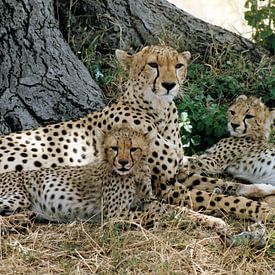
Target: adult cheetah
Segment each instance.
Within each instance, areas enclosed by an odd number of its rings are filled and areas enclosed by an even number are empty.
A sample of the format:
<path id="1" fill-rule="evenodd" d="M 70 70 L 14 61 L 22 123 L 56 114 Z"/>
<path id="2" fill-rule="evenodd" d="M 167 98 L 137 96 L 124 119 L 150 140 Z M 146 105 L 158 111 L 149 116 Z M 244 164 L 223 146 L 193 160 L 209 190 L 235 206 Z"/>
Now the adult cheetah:
<path id="1" fill-rule="evenodd" d="M 191 158 L 185 168 L 199 173 L 216 174 L 225 172 L 232 175 L 237 179 L 241 179 L 254 184 L 245 185 L 240 183 L 227 183 L 220 186 L 216 185 L 209 185 L 209 183 L 205 183 L 205 189 L 208 185 L 208 190 L 219 187 L 223 189 L 227 189 L 231 194 L 235 192 L 237 194 L 252 197 L 263 197 L 269 195 L 275 195 L 275 149 L 274 144 L 268 143 L 274 118 L 275 118 L 275 111 L 270 111 L 258 97 L 241 95 L 236 100 L 234 104 L 229 107 L 228 112 L 228 127 L 231 137 L 223 139 L 209 149 L 202 155 Z M 203 186 L 196 185 L 195 188 L 199 189 Z"/>
<path id="2" fill-rule="evenodd" d="M 275 145 L 271 143 L 268 143 L 271 127 L 274 126 L 275 110 L 271 111 L 261 102 L 261 100 L 252 96 L 248 97 L 244 96 L 237 97 L 236 103 L 229 109 L 229 129 L 232 135 L 241 138 L 243 135 L 249 143 L 249 139 L 252 140 L 252 145 L 248 148 L 246 152 L 239 154 L 236 153 L 236 158 L 228 163 L 225 168 L 225 172 L 235 177 L 252 183 L 263 184 L 272 184 L 275 188 Z M 236 125 L 232 122 L 234 118 L 243 119 L 245 126 L 239 125 L 238 127 L 238 119 Z M 244 129 L 238 132 L 238 129 L 243 127 Z M 230 124 L 232 128 L 231 131 Z"/>
<path id="3" fill-rule="evenodd" d="M 190 169 L 213 174 L 222 173 L 228 165 L 234 163 L 236 159 L 247 154 L 247 153 L 267 150 L 274 151 L 274 145 L 268 143 L 274 118 L 275 118 L 275 111 L 269 111 L 268 109 L 260 99 L 253 96 L 240 95 L 236 100 L 234 104 L 229 107 L 228 112 L 228 130 L 230 133 L 231 137 L 223 139 L 209 149 L 203 154 L 194 159 L 193 164 L 191 159 Z M 271 183 L 261 178 L 261 183 Z M 265 169 L 263 166 L 261 170 Z"/>
<path id="4" fill-rule="evenodd" d="M 179 162 L 183 155 L 178 126 L 178 114 L 173 99 L 179 92 L 180 87 L 184 81 L 187 73 L 187 64 L 190 57 L 190 52 L 178 53 L 175 49 L 165 46 L 149 46 L 144 48 L 138 53 L 131 55 L 121 50 L 116 50 L 116 55 L 121 64 L 129 71 L 129 80 L 126 84 L 126 89 L 123 96 L 119 98 L 117 103 L 107 106 L 101 111 L 92 113 L 78 120 L 59 123 L 17 133 L 13 133 L 0 137 L 0 173 L 16 170 L 18 171 L 38 169 L 42 167 L 70 166 L 85 165 L 94 161 L 98 154 L 99 143 L 94 130 L 97 126 L 103 131 L 112 129 L 115 124 L 128 122 L 130 126 L 145 133 L 157 130 L 156 139 L 148 158 L 149 164 L 154 173 L 153 179 L 161 177 L 168 180 L 175 174 Z"/>

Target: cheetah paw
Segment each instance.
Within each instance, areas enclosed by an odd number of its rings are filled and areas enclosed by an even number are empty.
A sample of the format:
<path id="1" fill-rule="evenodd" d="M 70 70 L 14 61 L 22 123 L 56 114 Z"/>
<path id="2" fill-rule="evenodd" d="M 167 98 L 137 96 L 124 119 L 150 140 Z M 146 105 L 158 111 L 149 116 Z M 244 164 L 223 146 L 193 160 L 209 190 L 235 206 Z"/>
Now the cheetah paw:
<path id="1" fill-rule="evenodd" d="M 227 229 L 227 225 L 225 221 L 220 218 L 203 214 L 192 210 L 185 207 L 182 207 L 175 217 L 176 217 L 176 219 L 186 218 L 200 225 L 207 227 L 219 229 Z"/>
<path id="2" fill-rule="evenodd" d="M 220 218 L 215 217 L 211 216 L 207 216 L 207 219 L 203 219 L 201 222 L 201 224 L 207 227 L 218 229 L 227 229 L 228 226 L 225 221 Z"/>

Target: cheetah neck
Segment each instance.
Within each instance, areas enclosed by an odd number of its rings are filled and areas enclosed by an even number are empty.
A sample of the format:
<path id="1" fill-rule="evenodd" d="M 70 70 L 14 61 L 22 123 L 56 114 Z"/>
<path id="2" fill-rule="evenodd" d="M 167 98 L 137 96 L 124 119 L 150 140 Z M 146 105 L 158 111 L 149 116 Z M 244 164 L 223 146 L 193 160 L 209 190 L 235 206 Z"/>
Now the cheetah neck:
<path id="1" fill-rule="evenodd" d="M 129 102 L 132 104 L 136 104 L 140 106 L 148 106 L 148 110 L 149 109 L 158 114 L 162 114 L 169 110 L 171 104 L 175 104 L 171 101 L 169 101 L 161 98 L 155 94 L 150 86 L 144 87 L 140 85 L 139 81 L 128 81 L 126 85 L 126 90 L 123 96 L 122 95 L 122 100 L 125 101 Z"/>

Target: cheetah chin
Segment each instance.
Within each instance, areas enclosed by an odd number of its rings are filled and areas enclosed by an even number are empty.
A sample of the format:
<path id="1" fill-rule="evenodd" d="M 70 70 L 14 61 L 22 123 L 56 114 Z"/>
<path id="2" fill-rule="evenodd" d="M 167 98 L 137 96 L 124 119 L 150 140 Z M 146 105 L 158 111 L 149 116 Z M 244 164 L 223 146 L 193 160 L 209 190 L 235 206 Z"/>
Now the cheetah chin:
<path id="1" fill-rule="evenodd" d="M 132 167 L 128 169 L 128 168 L 123 167 L 121 168 L 117 169 L 119 168 L 114 168 L 114 171 L 120 175 L 123 176 L 130 174 L 132 170 Z"/>
<path id="2" fill-rule="evenodd" d="M 164 101 L 165 100 L 170 103 L 172 102 L 175 96 L 171 94 L 164 94 L 166 95 L 162 95 L 161 97 Z"/>

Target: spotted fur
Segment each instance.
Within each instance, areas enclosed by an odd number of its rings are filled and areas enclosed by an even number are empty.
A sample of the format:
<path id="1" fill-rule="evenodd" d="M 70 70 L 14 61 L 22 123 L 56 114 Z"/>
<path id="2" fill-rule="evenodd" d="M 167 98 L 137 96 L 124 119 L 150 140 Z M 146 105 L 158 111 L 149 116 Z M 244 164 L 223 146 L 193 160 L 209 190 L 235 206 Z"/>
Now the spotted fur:
<path id="1" fill-rule="evenodd" d="M 145 134 L 155 132 L 155 139 L 149 150 L 147 160 L 151 174 L 152 188 L 155 195 L 161 201 L 186 203 L 185 192 L 178 193 L 175 183 L 179 184 L 184 189 L 186 184 L 196 185 L 206 180 L 209 184 L 215 180 L 198 175 L 190 174 L 184 179 L 184 184 L 177 183 L 175 178 L 183 158 L 182 145 L 179 130 L 177 109 L 172 99 L 178 94 L 187 74 L 187 64 L 190 57 L 190 52 L 180 53 L 171 47 L 165 46 L 148 46 L 133 55 L 121 50 L 116 50 L 116 55 L 120 63 L 125 67 L 129 74 L 129 80 L 125 85 L 126 89 L 122 97 L 118 99 L 117 103 L 107 106 L 102 110 L 88 115 L 75 121 L 64 122 L 18 133 L 14 133 L 0 137 L 0 172 L 30 170 L 44 168 L 54 168 L 58 166 L 82 166 L 95 162 L 100 156 L 101 143 L 96 134 L 96 127 L 104 132 L 111 131 L 119 123 L 128 123 L 130 127 Z M 206 193 L 203 204 L 208 204 L 210 198 Z M 255 218 L 263 215 L 251 209 Z M 242 211 L 234 211 L 238 215 L 243 216 Z M 264 211 L 265 206 L 256 208 Z M 187 198 L 193 197 L 189 194 Z M 176 190 L 173 194 L 174 187 Z"/>
<path id="2" fill-rule="evenodd" d="M 100 152 L 100 160 L 94 163 L 77 167 L 67 167 L 45 168 L 31 171 L 13 172 L 3 173 L 0 179 L 0 213 L 5 215 L 31 210 L 41 219 L 59 222 L 70 222 L 76 219 L 98 222 L 103 215 L 106 219 L 116 218 L 146 225 L 150 225 L 162 217 L 176 214 L 208 226 L 221 228 L 227 225 L 220 219 L 204 215 L 182 207 L 178 207 L 158 202 L 152 195 L 150 170 L 147 163 L 148 151 L 156 135 L 147 135 L 126 127 L 116 128 L 102 136 L 99 132 L 98 139 L 102 141 Z"/>
<path id="3" fill-rule="evenodd" d="M 228 127 L 231 137 L 223 139 L 206 151 L 206 153 L 190 160 L 187 167 L 192 171 L 209 174 L 214 174 L 226 172 L 236 178 L 251 183 L 249 186 L 237 183 L 229 182 L 225 184 L 221 181 L 214 186 L 207 189 L 222 188 L 224 192 L 227 189 L 230 193 L 234 193 L 250 197 L 264 197 L 268 195 L 275 195 L 275 149 L 274 144 L 268 143 L 271 128 L 274 118 L 274 111 L 269 111 L 267 107 L 263 104 L 261 100 L 253 96 L 248 96 L 242 95 L 237 98 L 235 103 L 229 107 L 228 114 Z M 195 187 L 200 189 L 200 186 Z"/>
<path id="4" fill-rule="evenodd" d="M 38 216 L 48 220 L 63 222 L 71 221 L 77 218 L 82 219 L 90 219 L 99 220 L 101 209 L 101 199 L 103 199 L 105 212 L 108 217 L 113 217 L 132 207 L 135 199 L 151 198 L 152 194 L 151 183 L 148 165 L 146 163 L 147 154 L 149 146 L 149 137 L 134 131 L 130 132 L 128 128 L 122 128 L 116 129 L 103 136 L 97 129 L 97 136 L 101 144 L 98 160 L 93 163 L 84 166 L 74 167 L 43 168 L 43 169 L 18 172 L 11 172 L 2 174 L 0 181 L 1 190 L 0 195 L 0 212 L 9 214 L 23 210 L 29 209 L 35 212 Z"/>
<path id="5" fill-rule="evenodd" d="M 119 98 L 117 103 L 107 106 L 101 111 L 92 113 L 78 120 L 59 123 L 17 133 L 13 133 L 0 138 L 0 172 L 28 170 L 38 169 L 43 167 L 70 166 L 85 165 L 94 161 L 97 157 L 100 145 L 96 136 L 95 130 L 96 126 L 103 131 L 110 130 L 117 124 L 126 122 L 132 127 L 145 133 L 157 131 L 155 142 L 150 151 L 148 161 L 153 174 L 153 181 L 157 182 L 161 176 L 165 180 L 170 178 L 176 173 L 179 162 L 183 155 L 178 126 L 178 119 L 177 110 L 172 100 L 178 93 L 180 87 L 185 79 L 187 71 L 187 63 L 190 57 L 190 52 L 178 53 L 175 49 L 165 46 L 152 46 L 143 48 L 139 53 L 131 55 L 121 50 L 116 51 L 117 58 L 129 73 L 129 80 L 126 84 L 126 90 L 123 96 Z"/>

